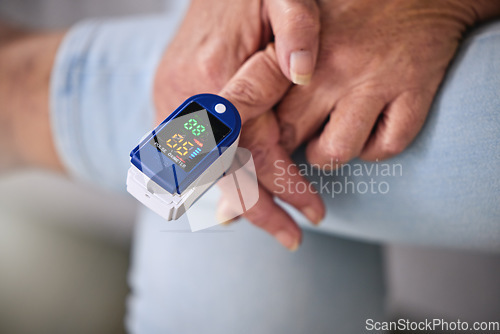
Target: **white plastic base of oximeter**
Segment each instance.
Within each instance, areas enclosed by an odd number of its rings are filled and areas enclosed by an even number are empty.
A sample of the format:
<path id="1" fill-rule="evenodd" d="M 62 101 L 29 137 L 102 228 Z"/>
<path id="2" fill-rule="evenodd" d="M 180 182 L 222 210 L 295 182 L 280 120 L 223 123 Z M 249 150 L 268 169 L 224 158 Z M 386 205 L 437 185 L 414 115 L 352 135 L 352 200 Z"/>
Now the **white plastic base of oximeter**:
<path id="1" fill-rule="evenodd" d="M 168 221 L 177 219 L 181 217 L 201 195 L 215 183 L 231 165 L 238 146 L 239 138 L 228 148 L 224 152 L 221 156 L 204 171 L 192 185 L 180 194 L 171 194 L 162 188 L 132 164 L 128 171 L 127 184 L 127 191 L 143 204 L 150 209 Z"/>
<path id="2" fill-rule="evenodd" d="M 161 192 L 155 192 L 152 188 L 161 189 L 158 185 L 144 174 L 132 164 L 128 171 L 127 184 L 127 191 L 143 204 L 147 207 L 167 220 L 177 219 L 185 213 L 184 204 L 195 189 L 191 189 L 182 196 L 178 194 L 172 194 L 165 191 Z"/>

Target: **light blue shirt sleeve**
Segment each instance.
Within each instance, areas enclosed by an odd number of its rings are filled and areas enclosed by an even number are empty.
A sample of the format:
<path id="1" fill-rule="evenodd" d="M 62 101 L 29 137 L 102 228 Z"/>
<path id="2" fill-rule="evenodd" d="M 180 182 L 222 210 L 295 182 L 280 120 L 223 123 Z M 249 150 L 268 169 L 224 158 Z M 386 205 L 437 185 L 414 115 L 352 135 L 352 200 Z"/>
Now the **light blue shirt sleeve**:
<path id="1" fill-rule="evenodd" d="M 106 20 L 91 20 L 82 22 L 70 29 L 60 47 L 53 69 L 51 84 L 51 115 L 52 131 L 58 152 L 67 170 L 74 178 L 95 183 L 115 190 L 124 190 L 130 152 L 140 139 L 153 125 L 155 110 L 153 103 L 153 85 L 156 69 L 163 53 L 176 30 L 182 17 L 179 10 L 159 16 L 136 17 L 132 19 Z"/>

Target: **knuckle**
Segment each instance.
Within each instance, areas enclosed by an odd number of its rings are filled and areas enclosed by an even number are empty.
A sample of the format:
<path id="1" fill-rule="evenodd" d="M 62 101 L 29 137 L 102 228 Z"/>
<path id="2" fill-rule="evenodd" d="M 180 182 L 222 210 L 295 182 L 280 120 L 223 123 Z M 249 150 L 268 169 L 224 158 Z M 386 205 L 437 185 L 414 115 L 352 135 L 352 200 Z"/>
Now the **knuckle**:
<path id="1" fill-rule="evenodd" d="M 405 147 L 404 143 L 400 141 L 394 140 L 386 140 L 381 143 L 379 147 L 379 152 L 381 156 L 380 158 L 383 159 L 398 155 L 404 151 Z"/>
<path id="2" fill-rule="evenodd" d="M 272 168 L 272 164 L 269 163 L 269 148 L 267 147 L 256 147 L 251 149 L 252 156 L 256 167 L 257 168 L 260 175 L 266 175 L 271 172 Z"/>
<path id="3" fill-rule="evenodd" d="M 193 58 L 191 58 L 191 62 L 186 60 L 185 58 L 178 61 L 185 68 L 196 68 L 198 77 L 208 86 L 218 90 L 221 89 L 226 82 L 232 75 L 233 69 L 237 68 L 231 57 L 227 57 L 227 53 L 230 49 L 225 41 L 221 40 L 219 37 L 209 43 L 207 42 L 201 45 L 199 50 Z M 222 62 L 220 59 L 225 59 L 228 61 Z M 186 73 L 185 71 L 180 73 Z"/>
<path id="4" fill-rule="evenodd" d="M 232 81 L 228 88 L 226 86 L 225 92 L 230 98 L 235 100 L 242 104 L 253 107 L 260 106 L 262 102 L 264 94 L 263 90 L 253 84 L 248 79 L 244 78 L 239 78 Z"/>
<path id="5" fill-rule="evenodd" d="M 224 83 L 219 79 L 221 76 L 221 67 L 220 60 L 218 60 L 216 55 L 210 54 L 204 54 L 198 61 L 198 72 L 201 78 L 203 78 L 204 82 L 209 84 L 211 87 L 215 87 L 219 88 Z"/>
<path id="6" fill-rule="evenodd" d="M 335 162 L 341 163 L 345 163 L 349 161 L 354 158 L 357 154 L 353 148 L 332 143 L 328 143 L 323 145 L 323 153 Z"/>
<path id="7" fill-rule="evenodd" d="M 265 229 L 268 227 L 269 223 L 269 213 L 268 211 L 261 208 L 257 208 L 255 207 L 246 212 L 244 216 L 256 226 L 260 228 Z"/>

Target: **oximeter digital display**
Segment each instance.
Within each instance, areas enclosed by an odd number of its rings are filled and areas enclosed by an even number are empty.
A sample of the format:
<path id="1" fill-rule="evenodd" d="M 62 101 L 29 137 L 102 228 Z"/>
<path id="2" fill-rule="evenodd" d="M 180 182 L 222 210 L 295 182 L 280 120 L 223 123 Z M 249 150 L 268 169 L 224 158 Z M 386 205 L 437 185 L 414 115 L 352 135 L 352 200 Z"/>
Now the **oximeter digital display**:
<path id="1" fill-rule="evenodd" d="M 215 116 L 197 103 L 192 101 L 189 105 L 178 114 L 160 131 L 150 140 L 150 144 L 157 148 L 186 172 L 190 172 L 197 163 L 199 162 L 208 154 L 230 133 L 231 129 Z"/>
<path id="2" fill-rule="evenodd" d="M 241 129 L 241 121 L 238 111 L 230 102 L 220 96 L 209 94 L 203 94 L 189 98 L 155 129 L 145 135 L 139 144 L 131 153 L 131 166 L 128 173 L 127 184 L 127 190 L 142 203 L 168 220 L 179 218 L 196 200 L 218 180 L 231 165 L 237 148 Z"/>

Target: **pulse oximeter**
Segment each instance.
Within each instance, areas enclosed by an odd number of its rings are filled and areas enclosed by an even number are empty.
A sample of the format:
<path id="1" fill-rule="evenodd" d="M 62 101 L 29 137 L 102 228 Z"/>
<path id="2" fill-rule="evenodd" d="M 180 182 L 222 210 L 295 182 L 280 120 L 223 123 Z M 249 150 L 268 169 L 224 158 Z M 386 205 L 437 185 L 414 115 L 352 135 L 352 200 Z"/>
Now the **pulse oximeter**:
<path id="1" fill-rule="evenodd" d="M 167 220 L 177 219 L 183 215 L 196 200 L 214 184 L 230 167 L 235 155 L 241 131 L 241 118 L 236 108 L 227 100 L 219 96 L 210 94 L 201 94 L 189 98 L 155 129 L 144 136 L 140 143 L 131 153 L 131 166 L 128 172 L 127 183 L 127 191 L 149 208 Z"/>

